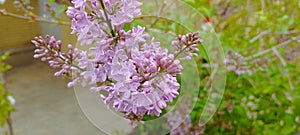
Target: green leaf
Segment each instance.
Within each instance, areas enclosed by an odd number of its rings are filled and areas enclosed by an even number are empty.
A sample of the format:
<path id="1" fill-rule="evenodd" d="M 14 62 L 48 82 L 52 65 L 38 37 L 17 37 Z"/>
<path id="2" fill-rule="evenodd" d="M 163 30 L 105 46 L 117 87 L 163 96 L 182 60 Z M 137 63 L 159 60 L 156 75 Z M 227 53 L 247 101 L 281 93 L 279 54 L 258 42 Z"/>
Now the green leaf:
<path id="1" fill-rule="evenodd" d="M 273 87 L 271 86 L 266 86 L 268 87 L 264 88 L 262 92 L 266 94 L 271 92 L 273 89 Z"/>
<path id="2" fill-rule="evenodd" d="M 288 135 L 294 133 L 295 133 L 296 127 L 294 126 L 287 125 L 285 126 L 284 127 L 281 132 L 281 135 Z"/>
<path id="3" fill-rule="evenodd" d="M 59 18 L 57 17 L 60 16 L 60 14 L 67 10 L 68 6 L 64 4 L 62 5 L 60 5 L 56 10 L 55 17 Z"/>
<path id="4" fill-rule="evenodd" d="M 295 106 L 295 111 L 294 111 L 296 116 L 297 114 L 299 117 L 300 113 L 300 96 L 298 96 L 295 100 L 294 102 L 296 103 Z"/>

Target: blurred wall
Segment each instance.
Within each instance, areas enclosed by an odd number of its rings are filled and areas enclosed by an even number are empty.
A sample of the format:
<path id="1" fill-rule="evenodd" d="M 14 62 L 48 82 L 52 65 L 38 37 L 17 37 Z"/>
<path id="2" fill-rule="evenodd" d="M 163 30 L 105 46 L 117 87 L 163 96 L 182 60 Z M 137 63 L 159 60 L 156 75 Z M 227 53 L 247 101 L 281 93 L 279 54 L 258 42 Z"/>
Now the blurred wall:
<path id="1" fill-rule="evenodd" d="M 40 26 L 38 22 L 30 22 L 27 20 L 20 19 L 7 16 L 0 16 L 0 49 L 9 48 L 19 47 L 23 46 L 27 46 L 31 44 L 30 41 L 36 36 L 40 35 L 41 34 L 40 30 L 41 32 Z M 4 5 L 0 5 L 0 9 L 4 9 L 10 12 L 18 14 L 22 14 L 22 12 L 16 11 L 16 10 L 13 5 L 13 0 L 6 0 L 5 4 Z M 39 13 L 38 2 L 37 0 L 32 0 L 32 5 L 35 9 L 34 8 L 34 13 Z"/>
<path id="2" fill-rule="evenodd" d="M 73 44 L 71 45 L 75 46 L 77 45 L 77 41 L 76 34 L 70 34 L 72 31 L 71 26 L 63 25 L 62 28 L 62 40 L 64 45 L 67 46 L 69 44 Z M 61 17 L 63 17 L 63 20 L 68 21 L 72 22 L 71 21 L 71 19 L 69 19 L 65 14 Z"/>
<path id="3" fill-rule="evenodd" d="M 64 47 L 68 44 L 76 45 L 76 40 L 75 35 L 70 34 L 71 31 L 70 26 L 63 26 L 55 24 L 39 22 L 31 22 L 27 20 L 12 17 L 8 16 L 0 16 L 0 49 L 12 48 L 27 47 L 31 45 L 31 40 L 36 36 L 43 35 L 41 36 L 50 35 L 55 36 L 55 38 L 63 41 Z M 34 13 L 35 13 L 41 16 L 45 15 L 49 16 L 49 13 L 45 10 L 44 6 L 49 0 L 31 0 L 31 4 L 34 8 Z M 5 5 L 0 5 L 0 9 L 5 9 L 6 11 L 21 15 L 24 13 L 16 10 L 13 5 L 13 0 L 6 0 Z M 69 18 L 65 15 L 63 15 L 63 20 L 71 22 Z M 54 3 L 54 4 L 50 5 L 54 8 L 58 7 L 58 5 Z"/>

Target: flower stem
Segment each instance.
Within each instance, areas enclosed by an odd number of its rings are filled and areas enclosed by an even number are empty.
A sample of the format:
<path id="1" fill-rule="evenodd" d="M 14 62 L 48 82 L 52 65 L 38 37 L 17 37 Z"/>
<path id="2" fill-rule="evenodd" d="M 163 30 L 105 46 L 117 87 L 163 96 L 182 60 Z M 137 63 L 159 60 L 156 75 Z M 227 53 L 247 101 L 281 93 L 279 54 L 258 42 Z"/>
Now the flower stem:
<path id="1" fill-rule="evenodd" d="M 103 10 L 105 17 L 106 21 L 105 21 L 107 24 L 111 32 L 113 38 L 114 36 L 115 38 L 115 34 L 112 26 L 111 21 L 109 18 L 104 5 L 103 0 L 100 0 L 101 6 Z"/>
<path id="2" fill-rule="evenodd" d="M 71 66 L 76 68 L 83 72 L 84 70 L 85 72 L 85 70 L 81 68 L 69 61 L 66 62 Z M 67 60 L 62 57 L 60 55 L 59 57 L 62 61 L 66 61 Z"/>
<path id="3" fill-rule="evenodd" d="M 185 46 L 185 47 L 181 49 L 178 53 L 175 54 L 174 59 L 175 60 L 178 56 L 179 55 L 185 51 L 188 47 Z"/>
<path id="4" fill-rule="evenodd" d="M 81 68 L 69 61 L 67 61 L 67 63 L 71 66 L 76 68 L 83 72 L 84 70 L 85 72 L 85 70 Z M 55 52 L 48 47 L 47 46 L 43 46 L 48 50 L 52 52 L 51 53 L 55 54 Z M 66 62 L 66 60 L 66 59 L 61 56 L 58 56 L 58 58 L 65 62 Z"/>

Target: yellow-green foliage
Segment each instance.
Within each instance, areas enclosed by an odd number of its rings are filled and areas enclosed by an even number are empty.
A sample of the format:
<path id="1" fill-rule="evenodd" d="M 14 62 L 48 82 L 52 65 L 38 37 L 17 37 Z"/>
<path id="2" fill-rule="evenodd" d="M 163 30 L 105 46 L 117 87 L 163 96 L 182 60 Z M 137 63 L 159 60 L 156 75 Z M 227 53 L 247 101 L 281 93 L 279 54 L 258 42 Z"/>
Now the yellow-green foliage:
<path id="1" fill-rule="evenodd" d="M 11 66 L 4 63 L 4 59 L 5 60 L 8 58 L 9 54 L 10 53 L 6 53 L 0 56 L 0 111 L 0 126 L 2 127 L 6 125 L 6 122 L 9 117 L 10 112 L 14 111 L 15 110 L 8 99 L 8 97 L 10 94 L 8 90 L 6 90 L 4 83 L 3 85 L 3 81 L 2 77 L 3 73 L 11 68 Z"/>

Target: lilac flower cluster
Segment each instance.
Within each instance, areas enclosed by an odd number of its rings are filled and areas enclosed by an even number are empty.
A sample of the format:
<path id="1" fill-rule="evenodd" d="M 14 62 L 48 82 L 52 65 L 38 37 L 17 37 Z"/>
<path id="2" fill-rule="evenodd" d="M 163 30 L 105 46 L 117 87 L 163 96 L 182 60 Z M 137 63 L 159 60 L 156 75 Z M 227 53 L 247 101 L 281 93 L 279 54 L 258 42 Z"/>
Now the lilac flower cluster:
<path id="1" fill-rule="evenodd" d="M 54 67 L 60 67 L 62 70 L 55 74 L 70 73 L 71 68 L 73 71 L 72 76 L 73 80 L 67 86 L 73 86 L 77 83 L 81 83 L 84 87 L 88 83 L 95 86 L 90 88 L 91 91 L 100 93 L 103 100 L 108 107 L 112 106 L 116 111 L 124 113 L 125 117 L 133 121 L 138 121 L 142 119 L 144 115 L 153 115 L 160 116 L 162 109 L 167 108 L 167 102 L 172 102 L 179 94 L 180 85 L 177 81 L 176 77 L 181 75 L 182 67 L 180 60 L 187 59 L 191 59 L 191 57 L 196 55 L 197 47 L 202 41 L 197 33 L 193 33 L 179 36 L 172 44 L 173 48 L 171 52 L 160 47 L 160 43 L 155 41 L 155 39 L 144 33 L 145 28 L 139 26 L 135 27 L 128 31 L 123 30 L 124 23 L 128 23 L 141 14 L 139 7 L 142 3 L 135 0 L 73 0 L 74 7 L 69 7 L 66 13 L 72 20 L 72 33 L 76 34 L 81 45 L 87 45 L 90 49 L 86 51 L 74 49 L 69 45 L 69 53 L 61 53 L 61 42 L 47 36 L 45 40 L 40 37 L 36 38 L 33 42 L 37 46 L 35 58 L 42 57 L 42 60 L 49 61 L 50 65 Z M 181 58 L 180 54 L 185 54 L 186 56 Z"/>
<path id="2" fill-rule="evenodd" d="M 55 76 L 59 76 L 62 74 L 70 75 L 71 71 L 72 64 L 73 60 L 73 48 L 70 44 L 69 47 L 69 52 L 67 53 L 62 52 L 62 43 L 59 39 L 58 41 L 52 36 L 47 35 L 44 40 L 42 37 L 36 37 L 33 41 L 32 39 L 32 43 L 34 43 L 36 47 L 34 58 L 41 58 L 42 61 L 48 61 L 51 67 L 56 68 L 62 68 L 61 70 L 55 73 Z"/>

